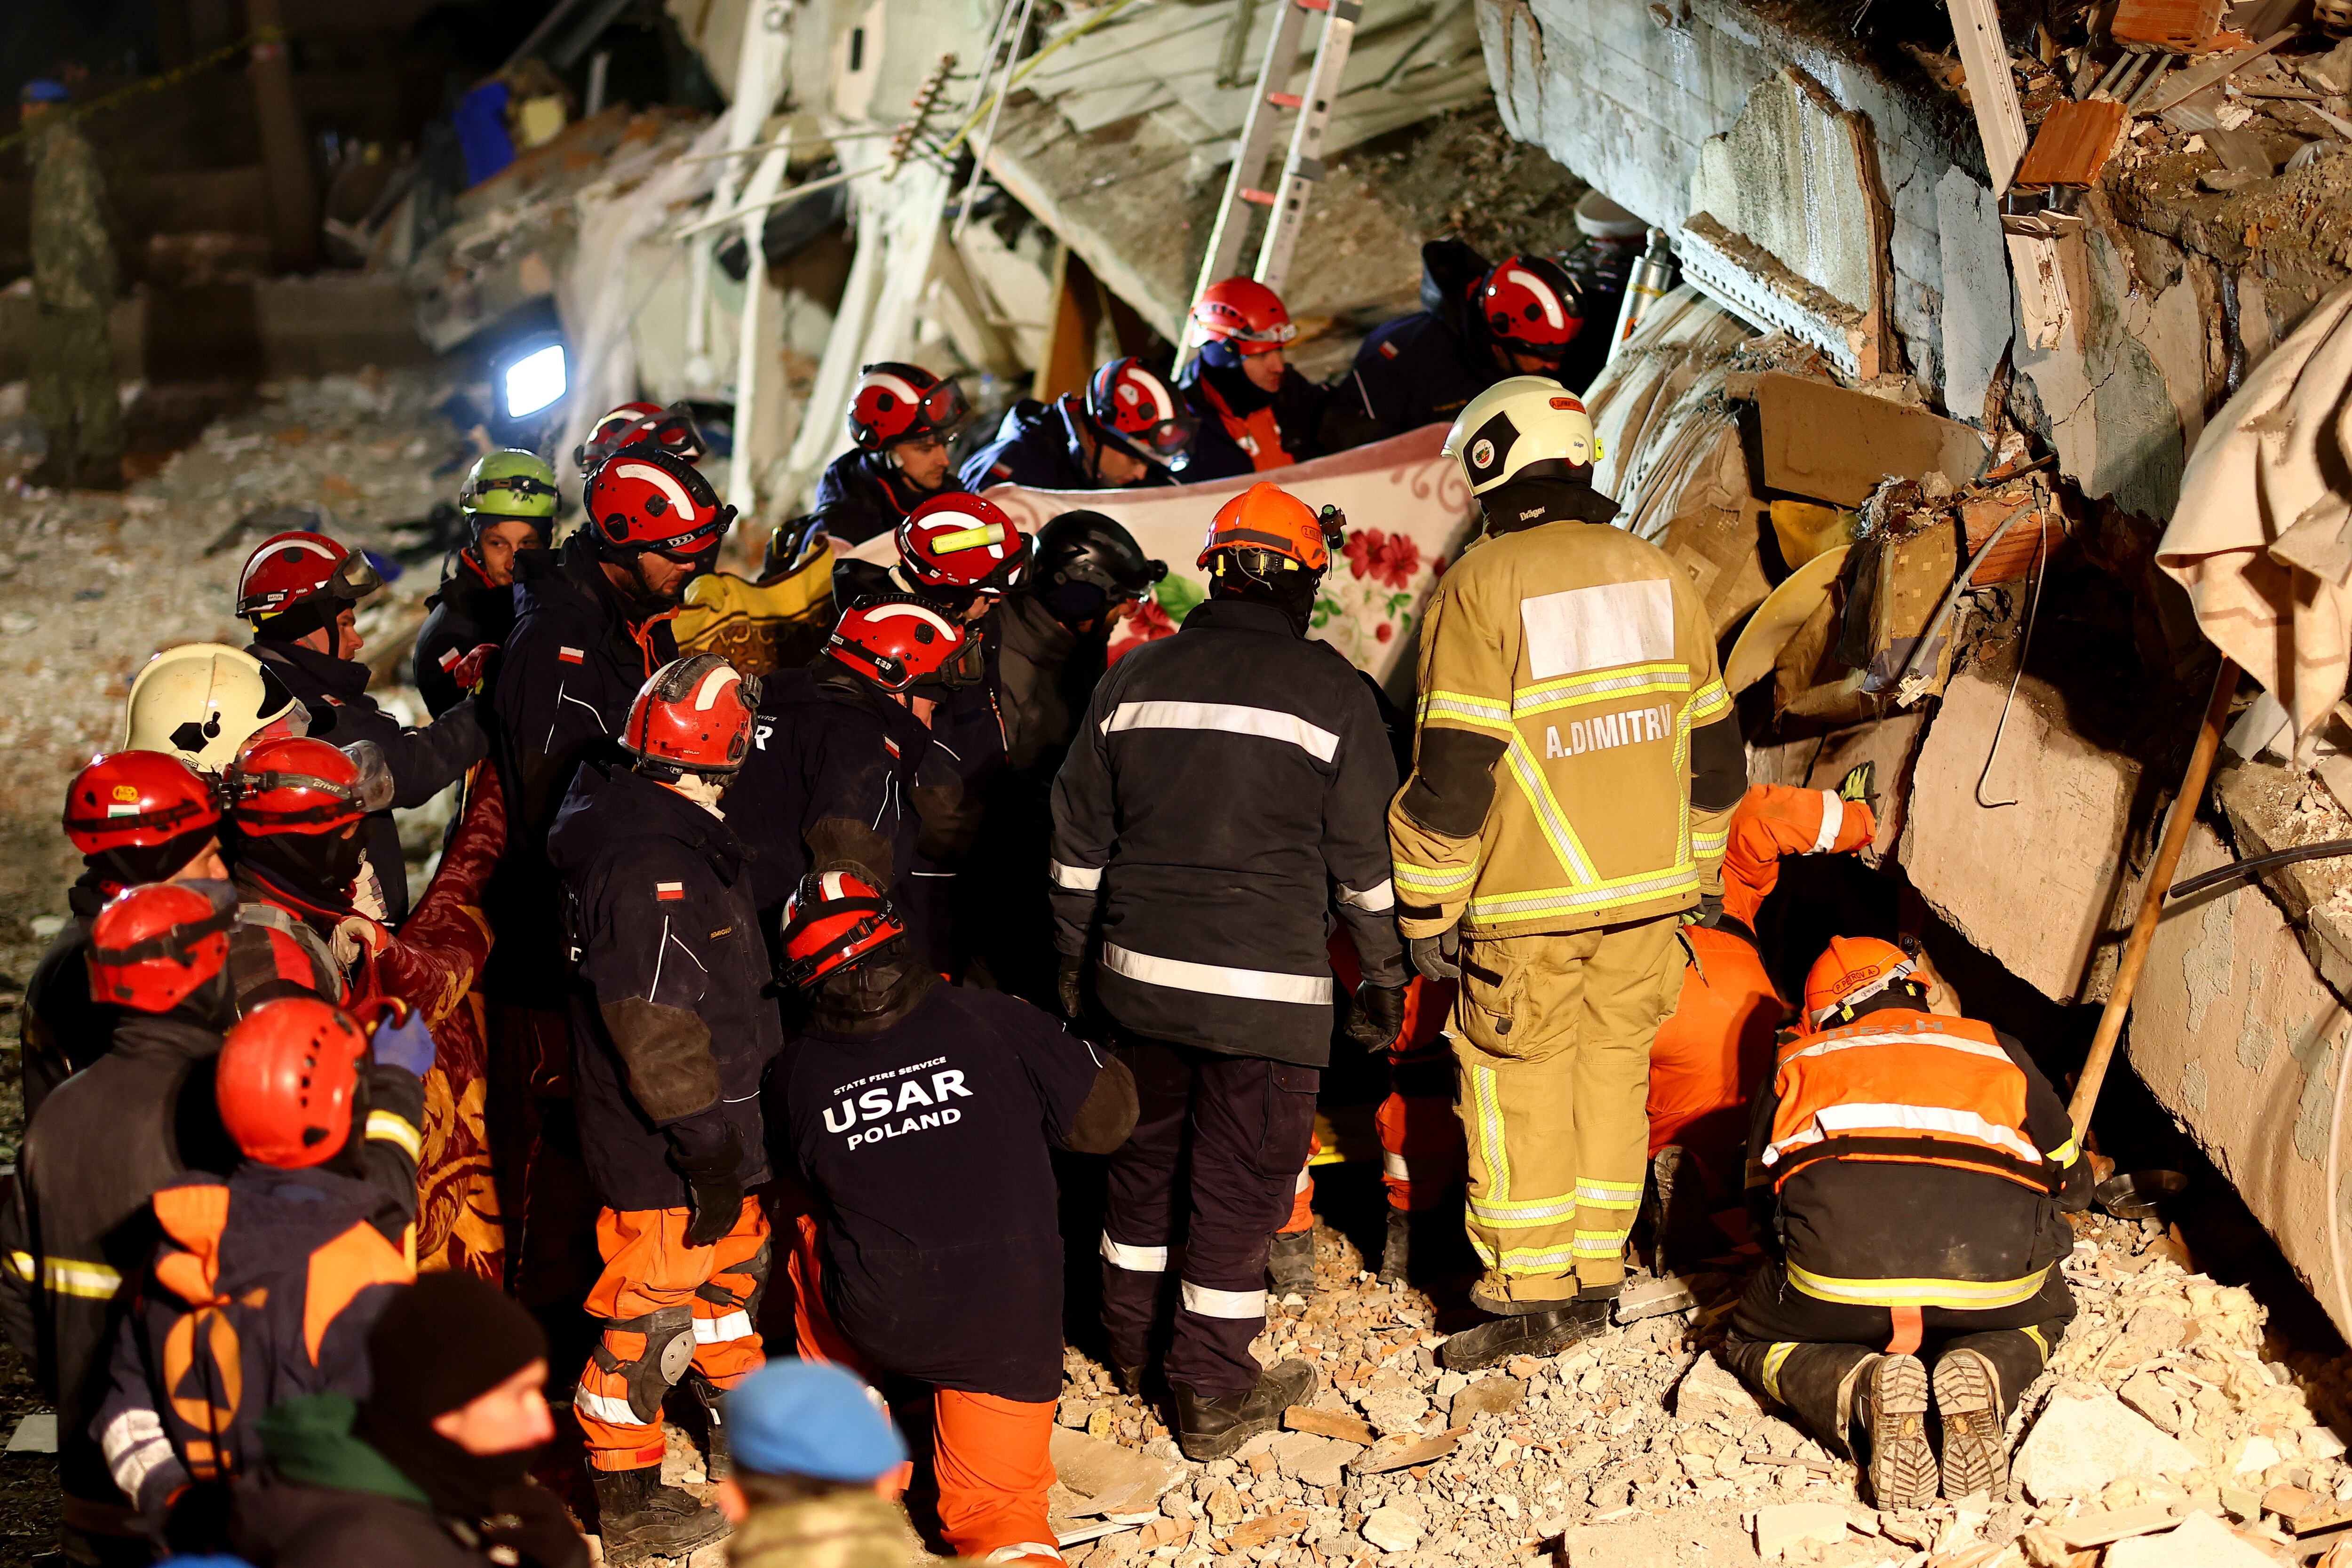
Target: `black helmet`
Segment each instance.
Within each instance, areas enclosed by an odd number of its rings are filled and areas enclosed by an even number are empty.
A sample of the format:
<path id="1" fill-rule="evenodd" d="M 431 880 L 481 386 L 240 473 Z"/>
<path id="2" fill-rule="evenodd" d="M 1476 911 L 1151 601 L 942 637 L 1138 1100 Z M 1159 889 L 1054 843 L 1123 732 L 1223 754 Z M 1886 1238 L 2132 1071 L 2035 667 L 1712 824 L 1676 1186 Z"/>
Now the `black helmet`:
<path id="1" fill-rule="evenodd" d="M 1065 512 L 1045 524 L 1035 536 L 1032 591 L 1043 598 L 1059 619 L 1069 622 L 1093 619 L 1110 603 L 1140 599 L 1168 574 L 1164 562 L 1145 557 L 1132 536 L 1119 523 L 1100 512 L 1082 510 Z"/>

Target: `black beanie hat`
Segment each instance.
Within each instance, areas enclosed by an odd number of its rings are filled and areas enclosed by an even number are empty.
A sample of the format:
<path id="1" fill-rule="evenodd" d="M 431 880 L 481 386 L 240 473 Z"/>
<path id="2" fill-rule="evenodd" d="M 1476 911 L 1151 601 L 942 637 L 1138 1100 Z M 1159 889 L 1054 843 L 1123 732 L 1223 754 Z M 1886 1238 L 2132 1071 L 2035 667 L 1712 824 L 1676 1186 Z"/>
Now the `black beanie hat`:
<path id="1" fill-rule="evenodd" d="M 367 1335 L 373 1389 L 368 1403 L 376 1426 L 389 1421 L 425 1426 L 435 1416 L 460 1408 L 550 1352 L 543 1330 L 528 1311 L 492 1285 L 469 1273 L 438 1272 L 423 1275 L 394 1295 Z"/>

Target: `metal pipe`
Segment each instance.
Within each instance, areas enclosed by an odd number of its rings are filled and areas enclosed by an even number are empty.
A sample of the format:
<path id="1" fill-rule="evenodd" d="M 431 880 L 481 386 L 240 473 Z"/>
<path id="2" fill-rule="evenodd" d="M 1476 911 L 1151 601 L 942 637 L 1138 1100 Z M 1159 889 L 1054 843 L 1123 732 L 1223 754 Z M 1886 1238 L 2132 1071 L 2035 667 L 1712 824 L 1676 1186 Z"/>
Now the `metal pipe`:
<path id="1" fill-rule="evenodd" d="M 2352 839 L 2339 839 L 2298 846 L 2232 863 L 2170 886 L 2166 896 L 2173 900 L 2184 899 L 2239 879 L 2256 877 L 2270 869 L 2311 860 L 2352 856 Z"/>

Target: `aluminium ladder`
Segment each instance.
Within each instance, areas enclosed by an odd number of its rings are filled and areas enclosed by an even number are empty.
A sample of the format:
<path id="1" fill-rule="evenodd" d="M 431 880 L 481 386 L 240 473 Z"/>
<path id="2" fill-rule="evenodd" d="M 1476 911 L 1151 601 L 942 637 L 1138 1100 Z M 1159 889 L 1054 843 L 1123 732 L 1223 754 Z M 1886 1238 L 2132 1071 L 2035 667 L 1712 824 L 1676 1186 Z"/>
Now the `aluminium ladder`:
<path id="1" fill-rule="evenodd" d="M 1263 58 L 1218 214 L 1194 290 L 1194 298 L 1212 284 L 1236 272 L 1255 205 L 1270 209 L 1254 277 L 1279 292 L 1290 265 L 1310 190 L 1325 173 L 1320 150 L 1362 7 L 1356 0 L 1283 0 Z M 1304 95 L 1281 90 L 1296 67 L 1307 16 L 1309 11 L 1326 12 L 1326 22 Z M 1279 180 L 1272 191 L 1256 186 L 1274 141 L 1277 110 L 1298 110 Z M 1188 329 L 1183 358 L 1189 359 L 1195 344 L 1193 332 Z"/>

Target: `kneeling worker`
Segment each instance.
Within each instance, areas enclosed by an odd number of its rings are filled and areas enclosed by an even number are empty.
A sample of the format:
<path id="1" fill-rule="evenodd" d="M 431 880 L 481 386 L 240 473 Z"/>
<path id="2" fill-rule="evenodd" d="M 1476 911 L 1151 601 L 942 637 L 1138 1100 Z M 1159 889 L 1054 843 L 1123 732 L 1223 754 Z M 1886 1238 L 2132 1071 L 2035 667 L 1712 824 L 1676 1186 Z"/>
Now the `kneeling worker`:
<path id="1" fill-rule="evenodd" d="M 2092 1181 L 2064 1105 L 2017 1041 L 1983 1023 L 1929 1013 L 1918 966 L 1896 946 L 1876 939 L 1837 937 L 1812 967 L 1804 984 L 1805 1030 L 1782 1047 L 1775 1075 L 1758 1093 L 1751 1123 L 1748 1187 L 1754 1232 L 1771 1254 L 1737 1306 L 1723 1355 L 1738 1374 L 1792 1410 L 1818 1438 L 1867 1464 L 1876 1507 L 1920 1507 L 1943 1495 L 1999 1494 L 2007 1482 L 2006 1419 L 2074 1311 L 2059 1264 L 2073 1244 L 2061 1213 L 2086 1206 Z M 1930 1387 L 1942 1436 L 1940 1457 L 1928 1443 Z"/>
<path id="2" fill-rule="evenodd" d="M 822 1229 L 820 1303 L 803 1299 L 803 1312 L 829 1318 L 868 1372 L 914 1378 L 933 1386 L 934 1451 L 941 1534 L 959 1553 L 992 1562 L 1058 1561 L 1045 1497 L 1055 1477 L 1048 1448 L 1061 1382 L 1064 1253 L 1049 1146 L 1104 1154 L 1124 1143 L 1136 1121 L 1136 1085 L 1127 1068 L 1025 1002 L 988 990 L 947 986 L 910 949 L 892 906 L 853 873 L 824 870 L 806 877 L 784 910 L 781 978 L 807 994 L 810 1010 L 777 1085 L 791 1121 L 791 1142 Z"/>

